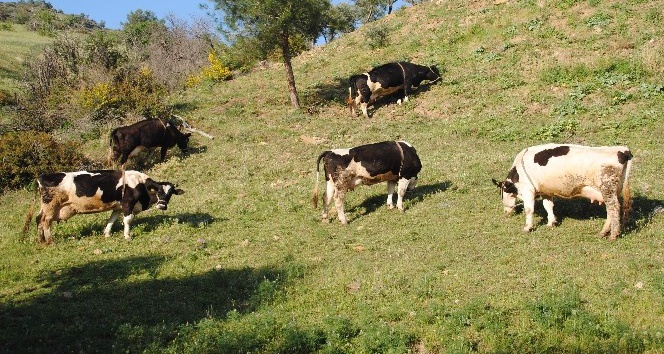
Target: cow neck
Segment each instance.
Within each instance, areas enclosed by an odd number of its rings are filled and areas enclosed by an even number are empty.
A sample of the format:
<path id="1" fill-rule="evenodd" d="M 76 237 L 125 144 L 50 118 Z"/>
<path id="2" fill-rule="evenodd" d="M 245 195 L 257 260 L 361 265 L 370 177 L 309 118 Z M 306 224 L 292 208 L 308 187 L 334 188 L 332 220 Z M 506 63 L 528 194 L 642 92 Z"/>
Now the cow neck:
<path id="1" fill-rule="evenodd" d="M 404 153 L 402 148 L 398 141 L 395 141 L 396 144 L 399 150 L 401 159 L 400 162 L 400 167 L 398 173 L 398 177 L 401 178 L 401 174 L 404 162 Z"/>
<path id="2" fill-rule="evenodd" d="M 533 188 L 536 194 L 537 193 L 538 193 L 537 187 L 536 187 L 526 169 L 524 159 L 526 154 L 528 150 L 528 147 L 524 152 L 521 158 L 521 166 L 529 182 Z"/>

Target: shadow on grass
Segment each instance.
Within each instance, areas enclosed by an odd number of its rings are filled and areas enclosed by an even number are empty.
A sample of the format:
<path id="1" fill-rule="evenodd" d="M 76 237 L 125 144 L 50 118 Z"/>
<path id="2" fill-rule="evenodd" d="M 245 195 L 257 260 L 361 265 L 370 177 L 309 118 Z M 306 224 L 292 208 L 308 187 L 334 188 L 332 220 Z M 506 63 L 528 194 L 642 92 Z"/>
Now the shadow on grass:
<path id="1" fill-rule="evenodd" d="M 135 217 L 131 224 L 130 232 L 133 236 L 138 229 L 143 233 L 148 233 L 154 231 L 161 225 L 168 223 L 173 223 L 174 221 L 179 224 L 185 224 L 193 228 L 199 227 L 221 221 L 227 221 L 227 218 L 218 219 L 207 213 L 184 213 L 172 215 L 160 214 L 155 214 L 160 211 L 152 210 L 135 215 Z M 80 229 L 78 233 L 79 237 L 89 237 L 95 234 L 101 234 L 112 212 L 103 213 L 106 218 L 102 223 L 97 222 L 89 224 Z M 111 232 L 111 236 L 118 232 L 122 234 L 124 228 L 121 216 L 113 225 Z M 56 237 L 67 237 L 67 235 L 62 235 L 59 231 L 54 231 Z M 78 215 L 77 218 L 84 218 L 86 215 Z"/>
<path id="2" fill-rule="evenodd" d="M 337 103 L 346 106 L 346 101 L 349 95 L 349 78 L 335 78 L 331 84 L 316 84 L 313 88 L 309 88 L 304 92 L 303 97 L 304 106 L 309 107 L 309 110 L 315 110 L 316 107 L 323 106 L 333 103 Z M 404 95 L 403 88 L 387 96 L 382 97 L 368 107 L 369 117 L 372 117 L 374 112 L 385 106 L 396 104 L 399 99 L 403 99 Z M 419 94 L 426 92 L 431 89 L 431 86 L 437 84 L 428 82 L 420 85 L 417 90 L 413 90 L 409 96 L 410 99 Z M 359 111 L 357 116 L 361 116 L 361 111 Z M 351 116 L 349 109 L 349 115 Z"/>
<path id="3" fill-rule="evenodd" d="M 452 183 L 448 181 L 425 185 L 417 186 L 413 191 L 407 192 L 404 198 L 404 204 L 406 209 L 424 200 L 428 196 L 445 191 L 451 187 Z M 367 199 L 359 205 L 349 208 L 348 212 L 353 213 L 362 210 L 363 212 L 359 215 L 367 215 L 383 207 L 387 208 L 387 193 L 373 196 Z M 396 208 L 396 201 L 398 196 L 395 192 L 393 196 L 393 202 Z"/>
<path id="4" fill-rule="evenodd" d="M 129 159 L 125 167 L 128 171 L 130 169 L 142 171 L 148 170 L 152 168 L 157 164 L 162 163 L 160 160 L 160 147 L 150 148 Z M 181 151 L 178 147 L 174 147 L 168 150 L 167 154 L 163 162 L 168 161 L 175 154 L 179 154 L 179 158 L 186 159 L 191 155 L 195 155 L 205 153 L 208 149 L 206 145 L 192 145 L 190 142 L 188 149 L 185 151 Z M 116 168 L 116 166 L 112 166 L 111 168 Z"/>
<path id="5" fill-rule="evenodd" d="M 289 278 L 301 276 L 279 266 L 258 268 L 224 269 L 177 278 L 155 279 L 165 258 L 158 256 L 143 256 L 112 260 L 98 261 L 43 275 L 39 283 L 44 284 L 36 296 L 20 296 L 25 300 L 5 301 L 0 302 L 0 352 L 13 353 L 109 352 L 141 351 L 151 347 L 162 347 L 173 341 L 182 328 L 208 318 L 224 319 L 229 313 L 242 315 L 254 311 L 263 304 L 274 301 Z"/>
<path id="6" fill-rule="evenodd" d="M 606 219 L 606 206 L 593 203 L 586 199 L 568 199 L 556 198 L 554 201 L 554 212 L 559 223 L 562 224 L 566 218 L 579 220 L 583 220 L 595 218 Z M 625 229 L 629 232 L 637 231 L 647 226 L 656 214 L 664 212 L 664 201 L 660 200 L 650 199 L 641 195 L 632 196 L 632 207 Z M 547 214 L 540 201 L 536 203 L 535 213 L 540 218 L 538 225 L 545 225 Z M 519 211 L 522 212 L 522 206 Z"/>

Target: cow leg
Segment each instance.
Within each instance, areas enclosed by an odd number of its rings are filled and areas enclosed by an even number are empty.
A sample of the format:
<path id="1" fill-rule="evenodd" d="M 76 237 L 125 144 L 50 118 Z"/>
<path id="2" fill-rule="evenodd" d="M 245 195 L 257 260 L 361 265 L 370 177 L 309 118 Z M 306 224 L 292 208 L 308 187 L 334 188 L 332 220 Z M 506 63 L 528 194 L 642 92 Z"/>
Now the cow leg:
<path id="1" fill-rule="evenodd" d="M 600 190 L 604 199 L 607 211 L 607 220 L 602 230 L 602 234 L 605 235 L 610 232 L 609 240 L 615 240 L 621 232 L 620 215 L 620 203 L 618 197 L 618 192 L 620 184 L 620 178 L 622 171 L 614 168 L 607 167 L 602 170 Z"/>
<path id="2" fill-rule="evenodd" d="M 619 201 L 617 195 L 613 195 L 610 197 L 605 199 L 605 203 L 607 210 L 607 220 L 602 230 L 602 234 L 606 235 L 610 232 L 609 240 L 616 240 L 618 235 L 621 233 L 620 216 L 620 206 Z"/>
<path id="3" fill-rule="evenodd" d="M 335 193 L 335 188 L 333 180 L 330 178 L 326 183 L 326 190 L 324 196 L 324 200 L 322 217 L 322 221 L 325 222 L 329 222 L 328 210 L 329 210 L 330 203 L 331 203 Z"/>
<path id="4" fill-rule="evenodd" d="M 394 208 L 393 201 L 393 197 L 392 199 L 395 190 L 396 184 L 396 183 L 392 181 L 388 181 L 387 184 L 388 189 L 387 202 L 388 209 L 392 209 Z"/>
<path id="5" fill-rule="evenodd" d="M 552 227 L 557 226 L 558 224 L 557 220 L 554 214 L 553 209 L 554 205 L 552 197 L 544 197 L 543 200 L 543 205 L 547 213 L 547 226 Z"/>
<path id="6" fill-rule="evenodd" d="M 53 219 L 52 213 L 41 211 L 37 217 L 38 229 L 38 234 L 39 242 L 45 243 L 50 245 L 53 241 L 52 242 L 51 229 L 50 229 Z"/>
<path id="7" fill-rule="evenodd" d="M 167 146 L 163 146 L 161 149 L 160 162 L 163 162 L 165 158 L 168 148 Z"/>
<path id="8" fill-rule="evenodd" d="M 37 225 L 38 237 L 38 242 L 43 243 L 45 242 L 45 230 L 43 222 L 42 223 L 44 213 L 43 212 L 43 208 L 38 214 L 35 219 L 36 225 Z M 46 227 L 50 228 L 50 224 Z"/>
<path id="9" fill-rule="evenodd" d="M 404 211 L 403 203 L 403 199 L 405 195 L 407 189 L 411 179 L 401 178 L 398 183 L 398 188 L 397 192 L 398 194 L 397 203 L 397 207 L 400 211 Z"/>
<path id="10" fill-rule="evenodd" d="M 369 118 L 367 109 L 368 103 L 364 102 L 363 102 L 360 104 L 363 115 L 367 118 Z"/>
<path id="11" fill-rule="evenodd" d="M 111 215 L 104 230 L 104 235 L 105 237 L 109 237 L 110 236 L 110 232 L 112 228 L 113 223 L 117 220 L 121 212 L 120 210 L 114 210 Z"/>
<path id="12" fill-rule="evenodd" d="M 524 228 L 523 231 L 526 232 L 530 232 L 533 228 L 533 216 L 534 212 L 535 200 L 534 196 L 529 196 L 528 198 L 524 198 L 523 200 L 524 204 L 524 211 L 526 219 L 526 223 Z"/>
<path id="13" fill-rule="evenodd" d="M 347 225 L 347 220 L 345 216 L 344 209 L 344 205 L 345 191 L 339 190 L 340 189 L 335 189 L 334 193 L 334 197 L 335 207 L 340 221 L 343 225 Z"/>
<path id="14" fill-rule="evenodd" d="M 134 213 L 130 213 L 130 214 L 124 216 L 123 220 L 124 226 L 124 237 L 127 241 L 131 241 L 130 230 L 130 224 L 134 217 Z"/>

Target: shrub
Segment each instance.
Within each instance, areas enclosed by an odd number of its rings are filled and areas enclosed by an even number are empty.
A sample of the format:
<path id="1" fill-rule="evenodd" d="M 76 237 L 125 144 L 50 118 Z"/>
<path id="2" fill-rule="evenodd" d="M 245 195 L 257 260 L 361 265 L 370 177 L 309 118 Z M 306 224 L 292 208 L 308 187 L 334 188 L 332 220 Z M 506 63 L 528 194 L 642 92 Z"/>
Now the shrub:
<path id="1" fill-rule="evenodd" d="M 385 47 L 389 44 L 388 31 L 386 28 L 379 27 L 374 25 L 365 32 L 365 36 L 369 45 L 371 49 L 375 49 Z"/>
<path id="2" fill-rule="evenodd" d="M 93 122 L 102 122 L 125 117 L 129 113 L 133 113 L 150 118 L 159 117 L 168 113 L 168 108 L 165 103 L 166 89 L 157 82 L 151 70 L 147 69 L 126 68 L 118 71 L 110 82 L 100 82 L 83 88 L 79 91 L 77 99 L 80 107 L 86 110 Z"/>
<path id="3" fill-rule="evenodd" d="M 59 143 L 46 133 L 30 131 L 5 133 L 0 136 L 0 158 L 3 162 L 0 166 L 0 189 L 5 190 L 11 188 L 20 188 L 28 184 L 41 174 L 51 172 L 77 169 L 87 163 L 86 159 L 79 151 L 76 143 Z"/>
<path id="4" fill-rule="evenodd" d="M 219 56 L 213 52 L 208 53 L 208 59 L 209 65 L 202 68 L 201 73 L 187 76 L 185 83 L 185 87 L 194 87 L 205 81 L 218 82 L 230 79 L 232 75 L 230 69 L 223 64 Z"/>

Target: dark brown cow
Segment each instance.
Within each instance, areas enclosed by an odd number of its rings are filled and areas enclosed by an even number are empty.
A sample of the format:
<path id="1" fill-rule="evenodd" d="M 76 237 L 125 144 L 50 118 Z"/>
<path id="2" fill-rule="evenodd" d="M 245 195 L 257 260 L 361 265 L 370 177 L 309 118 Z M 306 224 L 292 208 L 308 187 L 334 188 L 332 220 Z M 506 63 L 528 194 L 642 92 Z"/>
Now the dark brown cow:
<path id="1" fill-rule="evenodd" d="M 408 95 L 420 85 L 423 80 L 436 81 L 440 79 L 440 75 L 438 69 L 434 66 L 424 66 L 406 62 L 395 62 L 379 66 L 366 73 L 351 76 L 349 80 L 349 95 L 348 102 L 351 112 L 354 117 L 357 108 L 361 109 L 365 117 L 368 117 L 367 106 L 372 104 L 379 98 L 389 95 L 400 90 L 403 90 L 403 102 L 408 101 Z M 398 104 L 401 104 L 402 99 L 398 99 Z"/>
<path id="2" fill-rule="evenodd" d="M 182 134 L 175 125 L 169 122 L 165 122 L 159 119 L 148 119 L 126 126 L 117 128 L 112 131 L 110 139 L 111 151 L 110 160 L 124 165 L 129 157 L 137 155 L 141 151 L 148 148 L 161 147 L 161 161 L 163 161 L 168 149 L 176 145 L 184 152 L 187 150 L 190 133 Z"/>
<path id="3" fill-rule="evenodd" d="M 104 230 L 104 236 L 109 237 L 112 226 L 122 211 L 124 218 L 124 236 L 127 241 L 131 239 L 129 232 L 131 222 L 136 214 L 146 210 L 155 204 L 157 209 L 166 210 L 171 196 L 185 193 L 168 182 L 156 182 L 144 174 L 137 171 L 126 171 L 123 179 L 123 171 L 101 170 L 99 171 L 88 171 L 52 173 L 43 175 L 38 179 L 39 191 L 41 195 L 41 208 L 36 220 L 38 231 L 38 238 L 40 242 L 52 243 L 50 226 L 53 221 L 64 221 L 77 214 L 97 213 L 112 210 L 111 216 Z M 124 178 L 126 185 L 122 185 Z"/>
<path id="4" fill-rule="evenodd" d="M 405 141 L 386 141 L 347 149 L 336 149 L 323 152 L 317 159 L 317 176 L 313 200 L 316 208 L 318 199 L 318 184 L 320 161 L 323 160 L 326 181 L 326 187 L 322 217 L 323 222 L 327 222 L 329 205 L 333 198 L 339 219 L 342 224 L 348 224 L 343 209 L 345 192 L 363 184 L 370 185 L 387 181 L 388 187 L 388 193 L 387 202 L 388 208 L 393 209 L 392 196 L 398 182 L 398 189 L 397 208 L 403 212 L 403 199 L 406 191 L 414 189 L 417 183 L 417 176 L 422 166 L 420 160 L 414 147 Z"/>

